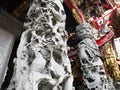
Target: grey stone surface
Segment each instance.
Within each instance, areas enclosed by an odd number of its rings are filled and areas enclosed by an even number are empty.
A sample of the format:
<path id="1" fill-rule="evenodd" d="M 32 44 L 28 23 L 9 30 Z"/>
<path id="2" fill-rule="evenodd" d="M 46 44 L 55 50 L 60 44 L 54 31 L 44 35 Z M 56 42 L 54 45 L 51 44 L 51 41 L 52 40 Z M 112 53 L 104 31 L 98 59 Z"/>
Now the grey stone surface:
<path id="1" fill-rule="evenodd" d="M 114 86 L 113 85 L 112 81 L 109 82 L 109 81 L 106 76 L 104 67 L 100 57 L 101 56 L 97 45 L 96 44 L 95 40 L 93 36 L 92 28 L 89 23 L 81 23 L 83 24 L 79 24 L 76 29 L 76 34 L 80 39 L 80 41 L 78 45 L 78 53 L 80 60 L 81 68 L 83 71 L 83 76 L 84 84 L 85 84 L 87 88 L 84 89 L 86 90 L 115 90 Z"/>
<path id="2" fill-rule="evenodd" d="M 116 89 L 116 90 L 120 90 L 120 81 L 114 81 L 114 85 Z"/>
<path id="3" fill-rule="evenodd" d="M 22 24 L 7 13 L 5 11 L 1 10 L 0 11 L 0 88 L 1 86 L 1 85 L 4 79 L 6 70 L 7 70 L 7 66 L 11 53 L 14 43 L 15 40 L 17 36 L 19 36 L 21 32 L 23 29 Z"/>

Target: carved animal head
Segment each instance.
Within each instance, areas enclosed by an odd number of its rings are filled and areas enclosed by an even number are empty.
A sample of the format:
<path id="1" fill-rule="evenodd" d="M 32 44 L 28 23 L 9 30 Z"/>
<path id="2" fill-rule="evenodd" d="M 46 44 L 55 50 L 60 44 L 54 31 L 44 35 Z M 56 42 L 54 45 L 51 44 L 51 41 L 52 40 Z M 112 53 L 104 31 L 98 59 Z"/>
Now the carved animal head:
<path id="1" fill-rule="evenodd" d="M 91 24 L 84 22 L 86 23 L 83 23 L 79 24 L 76 28 L 76 35 L 80 37 L 87 35 L 93 36 L 92 29 L 90 25 Z"/>

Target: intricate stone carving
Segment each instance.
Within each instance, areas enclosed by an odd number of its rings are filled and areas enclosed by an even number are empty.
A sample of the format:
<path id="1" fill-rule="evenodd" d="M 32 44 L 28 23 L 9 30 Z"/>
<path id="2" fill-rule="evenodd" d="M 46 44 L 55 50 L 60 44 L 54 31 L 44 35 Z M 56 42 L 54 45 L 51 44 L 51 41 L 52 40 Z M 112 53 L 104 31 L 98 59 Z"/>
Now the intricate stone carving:
<path id="1" fill-rule="evenodd" d="M 66 16 L 63 7 L 61 3 L 62 0 L 34 0 L 27 14 L 28 20 L 28 22 L 24 24 L 26 31 L 24 31 L 22 35 L 20 44 L 19 45 L 17 53 L 17 57 L 14 61 L 15 65 L 15 70 L 13 78 L 9 87 L 8 90 L 11 90 L 15 88 L 15 90 L 72 90 L 72 83 L 73 79 L 71 73 L 71 69 L 70 62 L 67 55 L 67 47 L 66 43 L 67 39 L 67 34 L 65 30 L 65 20 Z"/>
<path id="2" fill-rule="evenodd" d="M 81 24 L 78 26 L 77 26 L 76 30 L 76 34 L 80 39 L 80 41 L 78 45 L 78 49 L 81 66 L 81 68 L 83 71 L 83 77 L 86 87 L 87 85 L 87 90 L 114 90 L 114 87 L 110 88 L 109 89 L 108 82 L 105 72 L 102 61 L 101 62 L 99 50 L 94 39 L 91 26 L 87 23 L 83 23 Z"/>

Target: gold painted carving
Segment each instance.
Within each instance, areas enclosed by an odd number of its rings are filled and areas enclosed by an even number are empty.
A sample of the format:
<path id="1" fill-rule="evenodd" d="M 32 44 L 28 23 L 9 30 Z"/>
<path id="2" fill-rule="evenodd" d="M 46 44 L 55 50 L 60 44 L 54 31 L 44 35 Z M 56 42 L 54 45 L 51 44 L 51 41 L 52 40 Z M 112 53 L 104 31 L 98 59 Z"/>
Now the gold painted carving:
<path id="1" fill-rule="evenodd" d="M 104 61 L 105 67 L 107 67 L 108 70 L 111 76 L 114 80 L 120 80 L 120 72 L 118 64 L 116 60 L 116 56 L 112 46 L 112 43 L 108 42 L 110 43 L 107 43 L 103 46 L 105 46 L 105 63 Z"/>
<path id="2" fill-rule="evenodd" d="M 77 23 L 81 23 L 81 20 L 76 10 L 74 9 L 72 9 L 72 13 L 74 18 Z"/>

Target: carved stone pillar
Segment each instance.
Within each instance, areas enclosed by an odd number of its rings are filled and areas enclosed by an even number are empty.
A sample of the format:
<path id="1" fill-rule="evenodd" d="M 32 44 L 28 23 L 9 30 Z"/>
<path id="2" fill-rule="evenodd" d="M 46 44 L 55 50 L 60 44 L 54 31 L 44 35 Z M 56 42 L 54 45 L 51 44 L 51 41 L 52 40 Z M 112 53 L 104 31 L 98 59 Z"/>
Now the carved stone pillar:
<path id="1" fill-rule="evenodd" d="M 82 23 L 78 25 L 76 29 L 76 34 L 80 39 L 80 41 L 78 45 L 78 52 L 80 60 L 81 66 L 82 71 L 83 69 L 83 79 L 85 84 L 87 88 L 84 90 L 115 90 L 115 88 L 111 86 L 109 87 L 108 79 L 107 79 L 104 68 L 103 64 L 100 57 L 101 57 L 98 47 L 96 44 L 96 42 L 93 36 L 92 29 L 89 23 Z"/>
<path id="2" fill-rule="evenodd" d="M 13 90 L 11 89 L 20 90 L 72 90 L 72 83 L 73 79 L 71 73 L 71 67 L 70 62 L 67 55 L 67 44 L 66 46 L 67 38 L 67 34 L 65 30 L 65 21 L 66 17 L 62 4 L 62 0 L 34 0 L 28 11 L 27 15 L 28 19 L 28 22 L 24 24 L 26 31 L 24 31 L 21 37 L 21 40 L 18 49 L 17 54 L 17 58 L 14 59 L 15 65 L 15 71 L 10 85 L 7 90 Z"/>
<path id="3" fill-rule="evenodd" d="M 7 69 L 7 65 L 11 54 L 12 48 L 14 44 L 14 42 L 16 38 L 17 37 L 18 37 L 23 29 L 22 24 L 17 20 L 4 11 L 2 10 L 0 10 L 0 88 L 3 81 L 4 80 L 5 72 Z"/>

